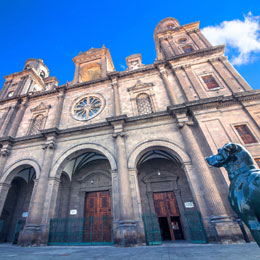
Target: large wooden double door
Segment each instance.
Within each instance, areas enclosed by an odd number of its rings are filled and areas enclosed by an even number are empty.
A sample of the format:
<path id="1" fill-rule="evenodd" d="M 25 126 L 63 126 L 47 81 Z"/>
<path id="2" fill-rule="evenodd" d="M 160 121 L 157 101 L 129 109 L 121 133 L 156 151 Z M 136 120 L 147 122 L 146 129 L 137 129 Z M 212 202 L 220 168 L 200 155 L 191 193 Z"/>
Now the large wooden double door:
<path id="1" fill-rule="evenodd" d="M 160 227 L 161 233 L 163 240 L 177 240 L 184 239 L 181 222 L 178 206 L 173 192 L 159 192 L 153 194 L 154 203 L 155 209 L 156 214 L 157 214 Z"/>
<path id="2" fill-rule="evenodd" d="M 100 191 L 98 192 L 90 192 L 86 194 L 85 211 L 85 242 L 112 242 L 112 234 L 111 230 L 112 225 L 111 216 L 111 199 L 109 191 Z"/>

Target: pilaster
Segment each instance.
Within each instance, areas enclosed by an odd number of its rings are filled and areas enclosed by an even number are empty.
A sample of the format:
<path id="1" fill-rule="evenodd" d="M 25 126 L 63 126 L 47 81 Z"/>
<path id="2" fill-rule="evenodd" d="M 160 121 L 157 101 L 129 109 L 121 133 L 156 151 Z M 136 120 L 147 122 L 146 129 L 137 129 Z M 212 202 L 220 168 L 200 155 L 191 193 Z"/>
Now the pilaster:
<path id="1" fill-rule="evenodd" d="M 172 105 L 178 104 L 178 102 L 175 91 L 174 91 L 173 87 L 168 78 L 168 74 L 166 68 L 162 66 L 158 66 L 158 67 L 160 74 L 160 75 L 162 79 L 171 104 Z"/>
<path id="2" fill-rule="evenodd" d="M 21 102 L 17 112 L 15 116 L 14 121 L 9 132 L 9 136 L 15 137 L 18 130 L 23 117 L 26 109 L 28 105 L 28 98 L 24 98 L 26 99 L 21 100 Z"/>
<path id="3" fill-rule="evenodd" d="M 228 57 L 221 57 L 220 60 L 221 64 L 222 63 L 238 82 L 245 91 L 249 91 L 253 89 L 250 86 L 245 80 L 238 72 L 230 63 L 227 58 Z"/>
<path id="4" fill-rule="evenodd" d="M 199 97 L 199 98 L 204 99 L 202 98 L 207 98 L 207 96 L 205 92 L 203 90 L 199 82 L 192 71 L 191 66 L 184 66 L 184 70 L 192 84 L 197 93 Z"/>
<path id="5" fill-rule="evenodd" d="M 197 32 L 196 33 L 199 37 L 204 43 L 206 46 L 207 47 L 209 48 L 213 46 L 211 44 L 207 39 L 204 35 L 203 35 L 199 29 L 195 31 Z"/>
<path id="6" fill-rule="evenodd" d="M 183 89 L 186 97 L 188 101 L 190 101 L 194 100 L 194 98 L 191 91 L 192 86 L 188 86 L 186 81 L 184 79 L 182 73 L 182 67 L 173 67 L 172 63 L 171 65 L 173 70 L 177 78 L 181 88 Z"/>
<path id="7" fill-rule="evenodd" d="M 188 34 L 191 38 L 193 42 L 198 48 L 198 49 L 202 49 L 206 47 L 207 47 L 201 40 L 196 33 L 196 30 L 192 30 L 187 32 Z"/>
<path id="8" fill-rule="evenodd" d="M 111 85 L 112 83 L 113 93 L 113 99 L 114 103 L 113 101 L 114 107 L 114 114 L 115 116 L 119 116 L 121 113 L 120 101 L 119 96 L 119 88 L 118 81 L 116 77 L 114 77 L 111 79 L 112 81 Z"/>
<path id="9" fill-rule="evenodd" d="M 53 122 L 53 127 L 58 129 L 59 127 L 61 116 L 63 105 L 65 97 L 65 91 L 66 90 L 62 89 L 57 96 L 58 101 L 57 104 L 55 112 L 55 116 Z"/>
<path id="10" fill-rule="evenodd" d="M 1 129 L 0 134 L 0 136 L 7 136 L 11 125 L 13 120 L 12 120 L 15 115 L 16 110 L 19 105 L 19 101 L 17 101 L 17 102 L 9 107 L 9 110 L 6 117 Z"/>
<path id="11" fill-rule="evenodd" d="M 243 91 L 237 86 L 237 82 L 233 82 L 227 74 L 225 70 L 223 68 L 223 63 L 222 65 L 220 61 L 221 60 L 213 58 L 215 59 L 210 59 L 208 60 L 212 67 L 216 70 L 218 74 L 223 80 L 232 93 L 235 93 Z"/>

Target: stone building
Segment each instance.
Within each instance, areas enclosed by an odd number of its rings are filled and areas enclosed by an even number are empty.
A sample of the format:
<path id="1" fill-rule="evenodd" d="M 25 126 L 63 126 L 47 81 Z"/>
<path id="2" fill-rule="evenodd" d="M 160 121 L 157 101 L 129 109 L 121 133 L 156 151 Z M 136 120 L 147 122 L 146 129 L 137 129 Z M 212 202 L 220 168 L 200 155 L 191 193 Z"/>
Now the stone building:
<path id="1" fill-rule="evenodd" d="M 115 71 L 110 52 L 105 46 L 97 49 L 93 48 L 73 58 L 75 65 L 74 80 L 58 87 L 58 80 L 50 74 L 42 59 L 28 59 L 22 71 L 5 76 L 5 82 L 0 95 L 0 241 L 17 243 L 23 245 L 114 243 L 119 245 L 150 244 L 160 243 L 160 239 L 167 240 L 186 240 L 196 242 L 221 242 L 241 240 L 246 237 L 243 227 L 236 218 L 227 201 L 228 181 L 225 171 L 207 166 L 204 158 L 216 152 L 217 148 L 230 141 L 244 145 L 251 153 L 259 166 L 260 156 L 260 91 L 252 89 L 233 67 L 224 55 L 225 46 L 212 46 L 199 30 L 199 21 L 181 26 L 175 18 L 165 18 L 155 28 L 154 37 L 157 55 L 154 64 L 144 65 L 140 53 L 125 58 L 128 68 L 124 71 Z"/>

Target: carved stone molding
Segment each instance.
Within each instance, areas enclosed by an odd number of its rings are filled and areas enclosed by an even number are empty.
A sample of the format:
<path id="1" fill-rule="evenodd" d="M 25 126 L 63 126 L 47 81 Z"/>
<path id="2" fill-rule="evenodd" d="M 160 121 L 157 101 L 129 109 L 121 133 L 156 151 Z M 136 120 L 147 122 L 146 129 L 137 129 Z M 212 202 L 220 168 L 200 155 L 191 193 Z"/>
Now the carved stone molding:
<path id="1" fill-rule="evenodd" d="M 40 104 L 34 108 L 31 109 L 31 112 L 36 112 L 50 109 L 51 107 L 51 105 L 47 105 L 42 102 Z"/>

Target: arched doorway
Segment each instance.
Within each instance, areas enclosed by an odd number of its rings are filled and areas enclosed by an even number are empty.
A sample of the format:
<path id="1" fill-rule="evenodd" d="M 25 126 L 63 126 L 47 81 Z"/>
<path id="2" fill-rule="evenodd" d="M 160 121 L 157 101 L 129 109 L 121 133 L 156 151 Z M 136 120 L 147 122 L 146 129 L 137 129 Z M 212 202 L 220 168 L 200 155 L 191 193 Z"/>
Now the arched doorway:
<path id="1" fill-rule="evenodd" d="M 19 167 L 20 168 L 11 181 L 10 186 L 4 205 L 1 215 L 0 220 L 2 224 L 0 235 L 0 242 L 11 242 L 15 244 L 17 243 L 20 231 L 23 229 L 28 214 L 31 198 L 32 193 L 34 185 L 34 179 L 36 178 L 36 174 L 34 168 L 28 165 L 24 165 Z M 13 170 L 16 171 L 17 169 Z"/>
<path id="2" fill-rule="evenodd" d="M 137 163 L 138 179 L 142 208 L 142 212 L 144 216 L 154 216 L 158 219 L 159 230 L 162 240 L 190 240 L 190 234 L 186 214 L 187 213 L 196 211 L 196 207 L 193 198 L 186 176 L 181 163 L 178 158 L 169 152 L 170 151 L 159 147 L 151 148 L 142 155 Z"/>
<path id="3" fill-rule="evenodd" d="M 112 243 L 112 192 L 111 169 L 109 161 L 101 152 L 93 151 L 76 152 L 75 156 L 70 156 L 70 160 L 66 164 L 61 173 L 60 182 L 56 204 L 54 219 L 51 220 L 49 240 L 49 244 L 101 244 Z"/>

